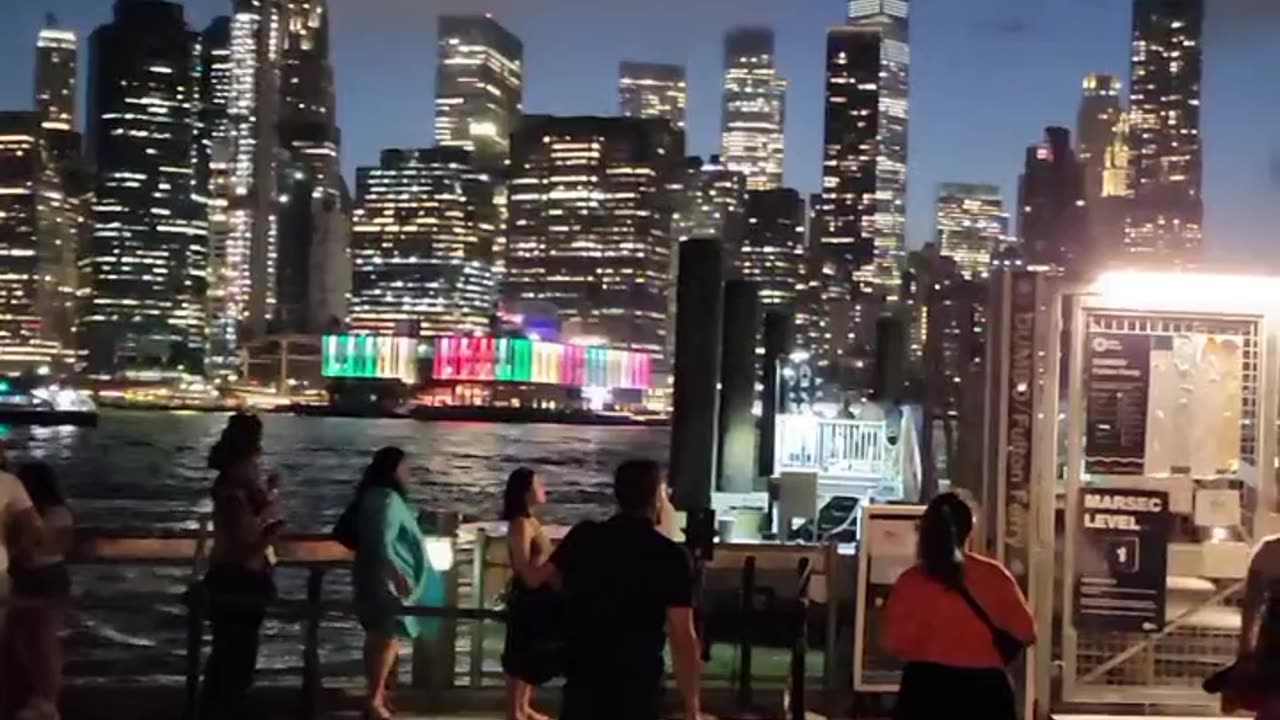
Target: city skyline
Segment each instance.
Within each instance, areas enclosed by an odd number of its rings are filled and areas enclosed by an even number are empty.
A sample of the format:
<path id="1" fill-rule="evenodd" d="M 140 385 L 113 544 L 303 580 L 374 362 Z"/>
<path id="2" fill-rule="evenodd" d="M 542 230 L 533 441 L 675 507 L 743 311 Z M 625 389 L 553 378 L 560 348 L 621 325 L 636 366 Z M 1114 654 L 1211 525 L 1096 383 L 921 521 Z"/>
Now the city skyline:
<path id="1" fill-rule="evenodd" d="M 908 246 L 916 249 L 933 235 L 932 198 L 942 182 L 985 182 L 999 184 L 1008 204 L 1015 194 L 1021 151 L 1048 124 L 1074 125 L 1080 80 L 1088 71 L 1127 76 L 1130 24 L 1128 4 L 1050 2 L 1033 11 L 1002 0 L 985 0 L 963 23 L 959 40 L 984 38 L 980 51 L 957 54 L 958 40 L 945 35 L 957 19 L 938 0 L 917 0 L 912 6 L 913 71 Z M 527 112 L 616 114 L 616 60 L 683 63 L 689 72 L 689 154 L 708 155 L 718 146 L 722 37 L 730 26 L 749 23 L 770 24 L 777 36 L 779 73 L 788 79 L 786 185 L 807 193 L 817 188 L 821 147 L 822 36 L 827 26 L 844 21 L 844 3 L 816 3 L 792 17 L 759 1 L 729 5 L 712 0 L 693 10 L 662 2 L 648 14 L 679 19 L 663 28 L 614 2 L 587 8 L 562 0 L 536 12 L 498 0 L 490 8 L 526 45 Z M 1280 54 L 1264 45 L 1266 24 L 1280 25 L 1280 14 L 1253 0 L 1225 0 L 1210 7 L 1205 30 L 1206 249 L 1208 257 L 1245 256 L 1266 245 L 1276 216 L 1266 154 L 1278 141 L 1247 105 L 1280 106 L 1276 93 L 1260 93 L 1263 59 Z M 350 184 L 355 166 L 374 163 L 381 148 L 398 145 L 418 147 L 430 144 L 437 5 L 420 9 L 384 0 L 362 15 L 347 0 L 333 0 L 332 16 L 339 125 L 343 127 L 343 169 Z M 0 104 L 21 109 L 30 103 L 30 45 L 47 9 L 84 39 L 89 28 L 105 19 L 107 7 L 84 0 L 52 0 L 17 10 L 17 21 L 6 26 L 3 59 L 11 61 L 0 72 Z M 569 50 L 548 41 L 558 34 L 546 24 L 570 10 L 581 10 L 581 23 L 613 17 L 627 22 L 628 32 Z M 420 93 L 395 92 L 370 80 L 387 56 L 412 57 Z M 219 0 L 193 0 L 186 4 L 192 26 L 200 27 L 230 3 Z M 981 78 L 985 86 L 1008 88 L 995 98 L 1019 98 L 1019 102 L 990 102 L 990 94 L 963 93 L 966 83 Z M 574 68 L 574 82 L 566 82 L 565 57 L 598 58 Z M 1027 59 L 1012 69 L 997 56 L 1013 52 Z M 465 4 L 445 0 L 438 13 L 462 11 Z M 1085 36 L 1093 41 L 1088 49 L 1077 47 Z M 957 143 L 960 126 L 967 138 Z"/>

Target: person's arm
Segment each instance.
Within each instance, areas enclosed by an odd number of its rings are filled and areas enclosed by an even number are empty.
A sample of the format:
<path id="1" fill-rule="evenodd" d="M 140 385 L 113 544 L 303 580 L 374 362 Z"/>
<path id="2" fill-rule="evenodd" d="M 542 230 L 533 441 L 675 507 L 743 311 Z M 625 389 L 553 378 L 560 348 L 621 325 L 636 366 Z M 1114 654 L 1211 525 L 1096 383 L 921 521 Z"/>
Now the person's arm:
<path id="1" fill-rule="evenodd" d="M 911 572 L 900 575 L 891 590 L 885 609 L 884 628 L 881 640 L 884 649 L 899 660 L 909 661 L 919 656 L 919 649 L 928 637 L 929 631 L 922 621 L 924 614 L 917 601 L 916 594 L 921 591 Z"/>
<path id="2" fill-rule="evenodd" d="M 23 485 L 16 477 L 0 473 L 0 513 L 7 508 L 10 519 L 10 537 L 12 556 L 22 556 L 28 554 L 43 544 L 45 531 L 40 517 Z M 4 542 L 7 538 L 0 538 L 0 542 Z"/>
<path id="3" fill-rule="evenodd" d="M 521 518 L 510 522 L 508 547 L 512 569 L 528 588 L 535 588 L 549 581 L 555 571 L 554 566 L 543 558 L 536 561 L 530 555 L 531 544 L 537 539 L 528 520 Z"/>
<path id="4" fill-rule="evenodd" d="M 667 603 L 667 629 L 673 664 L 673 671 L 683 703 L 684 716 L 686 720 L 698 720 L 701 715 L 701 695 L 700 680 L 702 668 L 700 644 L 697 635 L 693 607 L 693 571 L 687 555 L 678 546 L 674 546 L 668 574 Z"/>

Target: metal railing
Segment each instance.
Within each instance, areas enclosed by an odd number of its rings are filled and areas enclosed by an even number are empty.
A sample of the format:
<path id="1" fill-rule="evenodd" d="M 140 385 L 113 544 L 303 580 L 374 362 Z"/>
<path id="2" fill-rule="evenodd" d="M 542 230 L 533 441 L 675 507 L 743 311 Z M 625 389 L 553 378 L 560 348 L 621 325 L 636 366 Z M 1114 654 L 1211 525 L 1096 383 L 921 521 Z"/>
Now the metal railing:
<path id="1" fill-rule="evenodd" d="M 826 494 L 874 495 L 879 498 L 893 499 L 902 497 L 906 483 L 902 433 L 892 433 L 886 420 L 825 419 L 814 416 L 786 415 L 777 419 L 776 465 L 779 472 L 812 472 L 817 474 Z"/>
<path id="2" fill-rule="evenodd" d="M 197 720 L 209 598 L 199 578 L 208 549 L 208 536 L 206 531 L 164 531 L 142 534 L 119 531 L 81 531 L 67 560 L 74 565 L 122 564 L 189 568 L 192 579 L 185 592 L 122 597 L 86 596 L 77 601 L 82 610 L 136 612 L 140 605 L 180 605 L 185 608 L 184 686 L 182 719 Z M 759 587 L 756 574 L 763 559 L 773 571 L 785 566 L 786 555 L 796 553 L 796 546 L 755 547 L 726 546 L 718 552 L 720 569 L 740 568 L 739 603 L 734 611 L 717 610 L 716 619 L 739 628 L 734 643 L 740 659 L 737 677 L 737 702 L 742 710 L 753 705 L 752 655 L 757 643 L 756 628 L 769 625 L 790 627 L 790 660 L 785 703 L 788 718 L 803 720 L 805 707 L 809 583 L 815 572 L 815 563 L 802 552 L 795 566 L 795 593 L 781 600 Z M 305 597 L 279 597 L 268 602 L 269 618 L 296 625 L 301 629 L 300 718 L 318 718 L 325 677 L 321 662 L 321 639 L 326 618 L 354 618 L 353 603 L 325 598 L 326 577 L 350 563 L 351 553 L 324 534 L 290 534 L 279 539 L 274 548 L 279 566 L 307 569 Z M 414 650 L 414 686 L 431 691 L 450 688 L 456 679 L 454 663 L 456 622 L 506 622 L 506 611 L 484 607 L 483 578 L 488 559 L 482 532 L 473 561 L 472 607 L 459 607 L 456 588 L 463 566 L 457 563 L 446 575 L 446 582 L 453 585 L 453 605 L 446 607 L 413 606 L 400 609 L 403 616 L 439 619 L 453 628 Z M 816 549 L 819 557 L 827 557 L 828 549 Z M 418 653 L 438 655 L 419 661 Z M 433 670 L 419 673 L 419 666 Z M 472 673 L 478 668 L 473 656 Z"/>

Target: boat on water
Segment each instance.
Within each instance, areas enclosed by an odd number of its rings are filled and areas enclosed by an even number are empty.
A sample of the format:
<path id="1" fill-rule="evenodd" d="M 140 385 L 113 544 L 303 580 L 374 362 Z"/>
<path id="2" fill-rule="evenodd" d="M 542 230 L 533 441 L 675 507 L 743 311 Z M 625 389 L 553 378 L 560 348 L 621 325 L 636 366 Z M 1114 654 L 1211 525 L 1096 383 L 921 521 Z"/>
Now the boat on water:
<path id="1" fill-rule="evenodd" d="M 11 425 L 40 426 L 65 426 L 96 427 L 99 420 L 98 408 L 88 394 L 78 390 L 54 385 L 27 390 L 11 388 L 7 383 L 0 383 L 0 423 Z"/>

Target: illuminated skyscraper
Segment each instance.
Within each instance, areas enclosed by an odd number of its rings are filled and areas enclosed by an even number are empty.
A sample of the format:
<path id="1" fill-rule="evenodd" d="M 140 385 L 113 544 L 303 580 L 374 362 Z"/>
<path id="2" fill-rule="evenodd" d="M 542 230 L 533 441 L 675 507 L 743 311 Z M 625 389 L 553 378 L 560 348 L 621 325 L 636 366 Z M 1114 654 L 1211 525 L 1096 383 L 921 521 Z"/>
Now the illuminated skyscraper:
<path id="1" fill-rule="evenodd" d="M 277 300 L 270 329 L 283 333 L 316 333 L 335 329 L 347 312 L 346 299 L 351 283 L 349 204 L 339 168 L 340 133 L 337 129 L 333 72 L 329 57 L 329 14 L 325 0 L 283 0 L 283 42 L 280 71 L 279 144 L 282 158 L 279 165 L 278 253 L 275 280 Z"/>
<path id="2" fill-rule="evenodd" d="M 517 37 L 487 15 L 441 16 L 438 25 L 438 58 L 436 84 L 435 138 L 439 145 L 463 148 L 473 152 L 477 164 L 487 168 L 500 168 L 510 154 L 510 136 L 518 126 L 522 112 L 523 86 L 523 45 Z"/>
<path id="3" fill-rule="evenodd" d="M 687 94 L 684 66 L 666 64 L 629 62 L 623 61 L 619 68 L 619 94 L 620 114 L 626 117 L 649 118 L 665 118 L 680 130 L 685 130 L 685 114 Z"/>
<path id="4" fill-rule="evenodd" d="M 827 39 L 823 186 L 812 233 L 806 296 L 807 342 L 819 365 L 831 377 L 852 377 L 849 366 L 870 344 L 879 307 L 898 298 L 905 258 L 905 213 L 909 62 L 906 3 L 882 0 L 853 3 L 855 14 L 848 25 L 830 29 Z"/>
<path id="5" fill-rule="evenodd" d="M 1022 246 L 1022 255 L 1027 264 L 1050 267 L 1074 276 L 1088 277 L 1092 272 L 1093 250 L 1089 235 L 1087 202 L 1084 196 L 1083 167 L 1074 155 L 1069 130 L 1059 127 L 1046 128 L 1044 143 L 1027 148 L 1025 169 L 1020 179 L 1018 231 Z"/>
<path id="6" fill-rule="evenodd" d="M 234 277 L 231 273 L 234 258 L 229 257 L 231 229 L 229 209 L 231 200 L 230 181 L 233 154 L 230 109 L 234 74 L 231 35 L 232 20 L 228 15 L 215 19 L 202 34 L 202 81 L 201 132 L 197 168 L 197 186 L 205 200 L 210 252 L 208 269 L 209 345 L 207 369 L 215 374 L 230 373 L 237 364 L 237 344 L 242 317 L 237 308 L 243 307 L 243 301 L 230 305 Z"/>
<path id="7" fill-rule="evenodd" d="M 1092 203 L 1103 197 L 1127 195 L 1127 188 L 1107 187 L 1108 154 L 1115 145 L 1123 125 L 1124 110 L 1121 99 L 1122 84 L 1118 78 L 1103 74 L 1088 74 L 1082 82 L 1082 98 L 1077 121 L 1077 156 L 1084 169 L 1086 199 Z"/>
<path id="8" fill-rule="evenodd" d="M 1134 201 L 1126 229 L 1126 250 L 1162 265 L 1194 265 L 1199 259 L 1203 237 L 1202 164 L 1200 117 L 1204 0 L 1134 0 L 1130 100 L 1130 143 L 1134 172 Z"/>
<path id="9" fill-rule="evenodd" d="M 71 354 L 69 307 L 74 267 L 74 246 L 66 244 L 75 234 L 62 231 L 68 219 L 60 167 L 44 144 L 42 124 L 46 115 L 41 112 L 0 112 L 0 245 L 4 249 L 0 254 L 0 373 L 13 374 L 37 370 L 70 369 Z"/>
<path id="10" fill-rule="evenodd" d="M 77 38 L 73 32 L 57 27 L 55 18 L 49 16 L 47 26 L 39 32 L 37 40 L 36 75 L 35 81 L 36 107 L 43 128 L 51 130 L 70 131 L 74 129 L 76 98 Z"/>
<path id="11" fill-rule="evenodd" d="M 200 38 L 186 24 L 181 5 L 155 0 L 117 0 L 113 21 L 98 28 L 91 37 L 87 129 L 88 155 L 97 172 L 93 235 L 81 264 L 89 284 L 80 324 L 89 371 L 102 374 L 137 365 L 192 371 L 202 370 L 206 342 L 207 222 L 196 179 L 200 94 Z"/>
<path id="12" fill-rule="evenodd" d="M 761 305 L 766 309 L 784 308 L 794 310 L 803 279 L 802 275 L 805 258 L 805 203 L 797 191 L 787 188 L 765 191 L 748 192 L 746 207 L 746 228 L 739 264 L 742 278 L 757 283 Z"/>
<path id="13" fill-rule="evenodd" d="M 746 182 L 743 175 L 727 168 L 715 154 L 704 161 L 699 157 L 686 157 L 677 181 L 673 232 L 678 243 L 696 237 L 714 237 L 720 239 L 727 262 L 731 265 L 735 263 L 741 248 L 745 220 Z"/>
<path id="14" fill-rule="evenodd" d="M 510 178 L 507 273 L 503 299 L 514 301 L 544 301 L 558 307 L 566 336 L 604 338 L 608 344 L 661 354 L 666 346 L 668 293 L 672 251 L 670 187 L 679 165 L 679 133 L 664 120 L 621 118 L 527 116 L 513 138 Z"/>
<path id="15" fill-rule="evenodd" d="M 1009 216 L 1004 212 L 1002 195 L 998 186 L 948 183 L 939 187 L 936 208 L 936 222 L 938 245 L 941 255 L 952 258 L 960 275 L 969 280 L 982 279 L 988 276 L 992 259 L 1009 238 Z"/>
<path id="16" fill-rule="evenodd" d="M 280 105 L 279 101 L 282 0 L 234 0 L 230 31 L 231 88 L 227 106 L 230 153 L 229 177 L 226 185 L 228 228 L 224 248 L 213 253 L 223 260 L 215 278 L 223 286 L 214 294 L 221 296 L 220 306 L 215 308 L 213 325 L 221 335 L 218 342 L 230 353 L 247 339 L 264 335 L 277 301 L 275 282 L 278 245 L 277 221 Z"/>
<path id="17" fill-rule="evenodd" d="M 721 149 L 721 157 L 728 168 L 745 175 L 749 190 L 766 190 L 781 186 L 783 177 L 785 104 L 787 82 L 778 75 L 775 65 L 773 31 L 766 28 L 738 28 L 728 33 L 725 40 L 725 65 Z"/>
<path id="18" fill-rule="evenodd" d="M 349 321 L 352 330 L 382 334 L 431 336 L 488 332 L 497 297 L 497 278 L 493 263 L 493 243 L 498 231 L 492 176 L 473 167 L 468 152 L 458 148 L 384 149 L 379 167 L 359 167 L 353 225 L 354 279 Z"/>
<path id="19" fill-rule="evenodd" d="M 870 162 L 853 171 L 854 176 L 865 173 L 875 186 L 860 199 L 864 213 L 860 221 L 863 244 L 870 240 L 872 259 L 856 275 L 862 285 L 893 299 L 896 295 L 905 261 L 905 223 L 906 209 L 910 63 L 908 3 L 904 0 L 854 0 L 850 5 L 849 25 L 854 33 L 837 28 L 828 36 L 828 128 L 824 166 L 824 191 L 833 183 L 832 172 L 844 183 L 851 168 L 846 164 L 859 155 Z M 865 117 L 869 127 L 857 128 L 858 117 L 841 118 L 840 99 L 852 81 L 860 89 L 853 92 L 874 92 L 874 116 Z M 866 140 L 861 134 L 871 127 L 874 131 L 870 154 L 865 154 Z M 867 37 L 858 37 L 859 32 L 878 36 L 878 50 L 870 50 Z M 866 112 L 857 99 L 850 98 L 855 113 Z M 872 65 L 866 55 L 879 55 L 873 71 L 868 72 Z M 841 50 L 849 54 L 846 63 L 841 64 Z M 831 152 L 835 145 L 843 146 L 843 151 Z M 846 87 L 837 82 L 843 75 Z M 832 167 L 833 154 L 839 158 Z M 869 218 L 864 211 L 873 211 Z"/>

